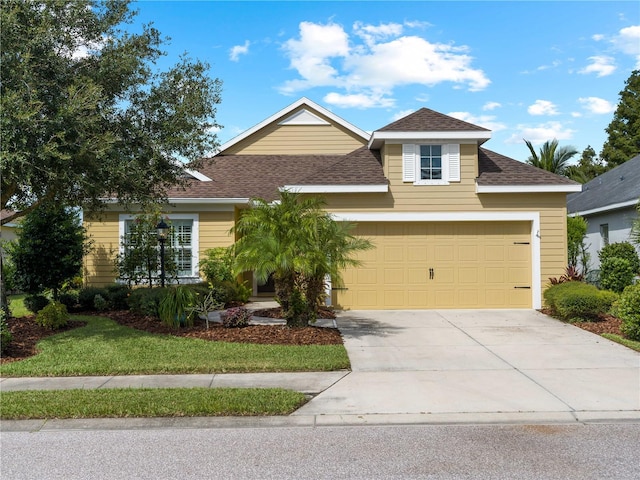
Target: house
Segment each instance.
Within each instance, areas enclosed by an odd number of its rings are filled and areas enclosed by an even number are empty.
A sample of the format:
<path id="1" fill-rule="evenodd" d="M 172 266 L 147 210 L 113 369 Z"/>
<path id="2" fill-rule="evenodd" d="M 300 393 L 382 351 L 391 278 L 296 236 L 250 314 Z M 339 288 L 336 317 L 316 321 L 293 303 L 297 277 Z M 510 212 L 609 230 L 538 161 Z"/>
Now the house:
<path id="1" fill-rule="evenodd" d="M 16 230 L 18 226 L 18 222 L 11 221 L 6 223 L 0 227 L 0 254 L 4 258 L 6 253 L 3 244 L 11 242 L 17 240 L 17 234 Z M 3 209 L 0 212 L 0 219 L 4 219 L 9 217 L 15 214 L 13 210 Z"/>
<path id="2" fill-rule="evenodd" d="M 580 191 L 579 184 L 488 150 L 481 146 L 492 137 L 490 130 L 423 108 L 370 134 L 303 97 L 220 147 L 219 151 L 199 172 L 193 172 L 189 189 L 171 192 L 168 218 L 182 231 L 191 255 L 181 267 L 185 281 L 197 279 L 199 258 L 207 248 L 232 245 L 234 237 L 228 232 L 253 196 L 275 201 L 281 188 L 324 197 L 334 218 L 356 223 L 355 234 L 369 238 L 376 247 L 359 255 L 363 265 L 343 271 L 343 284 L 332 288 L 332 304 L 348 309 L 503 308 L 539 308 L 547 278 L 563 274 L 567 261 L 566 224 L 566 193 Z M 114 205 L 101 217 L 85 222 L 97 248 L 85 264 L 87 282 L 99 285 L 114 281 L 113 258 L 131 216 Z M 253 281 L 254 294 L 260 287 Z"/>
<path id="3" fill-rule="evenodd" d="M 632 222 L 637 216 L 636 206 L 640 200 L 640 154 L 626 162 L 608 171 L 585 184 L 581 192 L 569 194 L 567 198 L 567 208 L 570 216 L 580 215 L 588 221 L 588 227 L 585 242 L 590 258 L 590 268 L 598 270 L 601 263 L 597 254 L 606 244 L 629 241 Z M 636 247 L 640 255 L 640 247 Z"/>

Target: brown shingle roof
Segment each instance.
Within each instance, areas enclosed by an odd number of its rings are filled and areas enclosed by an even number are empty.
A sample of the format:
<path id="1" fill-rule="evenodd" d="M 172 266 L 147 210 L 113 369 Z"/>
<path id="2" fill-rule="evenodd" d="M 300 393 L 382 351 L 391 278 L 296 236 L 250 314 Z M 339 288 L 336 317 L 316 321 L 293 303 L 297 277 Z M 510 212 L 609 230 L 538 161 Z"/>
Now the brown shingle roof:
<path id="1" fill-rule="evenodd" d="M 532 185 L 577 185 L 577 183 L 567 178 L 532 166 L 502 155 L 484 148 L 480 147 L 478 153 L 478 162 L 479 174 L 477 180 L 477 184 L 481 186 Z"/>
<path id="2" fill-rule="evenodd" d="M 185 190 L 173 189 L 169 194 L 169 198 L 261 198 L 272 201 L 278 197 L 278 189 L 286 185 L 375 185 L 388 183 L 384 176 L 378 152 L 369 151 L 365 146 L 347 155 L 219 155 L 205 161 L 203 167 L 198 170 L 213 181 L 207 182 L 193 180 Z"/>
<path id="3" fill-rule="evenodd" d="M 426 108 L 421 109 L 381 128 L 375 131 L 399 131 L 408 132 L 449 131 L 489 131 L 488 129 L 460 120 Z"/>

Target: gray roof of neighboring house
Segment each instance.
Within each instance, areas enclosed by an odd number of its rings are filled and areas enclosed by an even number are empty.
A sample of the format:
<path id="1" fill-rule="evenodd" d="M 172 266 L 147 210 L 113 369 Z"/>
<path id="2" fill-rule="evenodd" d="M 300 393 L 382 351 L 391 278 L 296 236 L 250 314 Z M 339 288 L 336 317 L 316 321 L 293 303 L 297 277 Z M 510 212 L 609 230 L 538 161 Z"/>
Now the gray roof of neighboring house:
<path id="1" fill-rule="evenodd" d="M 582 192 L 570 194 L 567 198 L 567 208 L 569 213 L 583 212 L 592 210 L 605 209 L 611 206 L 637 201 L 640 197 L 640 154 L 628 161 L 584 184 Z"/>
<path id="2" fill-rule="evenodd" d="M 381 128 L 376 130 L 377 131 L 419 132 L 424 131 L 489 131 L 488 129 L 466 122 L 444 114 L 425 108 L 421 108 L 415 112 L 404 117 Z"/>
<path id="3" fill-rule="evenodd" d="M 516 186 L 533 185 L 576 185 L 576 183 L 566 177 L 558 175 L 524 163 L 489 150 L 480 147 L 478 151 L 478 166 L 479 174 L 477 180 L 477 184 L 481 186 L 495 186 L 512 185 Z"/>

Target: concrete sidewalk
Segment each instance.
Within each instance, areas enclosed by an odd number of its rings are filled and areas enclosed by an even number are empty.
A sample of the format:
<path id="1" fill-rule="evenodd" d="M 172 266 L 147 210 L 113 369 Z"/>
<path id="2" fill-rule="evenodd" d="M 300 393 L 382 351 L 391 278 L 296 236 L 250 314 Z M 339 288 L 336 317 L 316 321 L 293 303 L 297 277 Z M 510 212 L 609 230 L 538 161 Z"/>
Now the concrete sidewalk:
<path id="1" fill-rule="evenodd" d="M 337 320 L 352 364 L 352 371 L 289 373 L 125 376 L 51 378 L 0 378 L 0 389 L 4 391 L 34 389 L 147 387 L 280 387 L 300 391 L 313 397 L 308 403 L 288 417 L 266 417 L 175 419 L 115 419 L 2 422 L 1 430 L 25 429 L 96 428 L 161 428 L 165 426 L 192 428 L 243 426 L 286 426 L 432 424 L 640 422 L 640 354 L 603 338 L 531 310 L 451 310 L 431 311 L 355 311 L 340 314 Z"/>

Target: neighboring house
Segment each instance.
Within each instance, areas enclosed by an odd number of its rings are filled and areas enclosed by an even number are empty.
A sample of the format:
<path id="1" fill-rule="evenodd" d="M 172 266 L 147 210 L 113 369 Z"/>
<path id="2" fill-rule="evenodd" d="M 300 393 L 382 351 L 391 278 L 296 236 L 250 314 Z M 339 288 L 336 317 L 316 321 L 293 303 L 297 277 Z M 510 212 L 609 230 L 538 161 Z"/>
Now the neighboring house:
<path id="1" fill-rule="evenodd" d="M 376 248 L 361 254 L 362 266 L 344 271 L 344 284 L 333 288 L 332 304 L 349 309 L 447 308 L 540 308 L 542 291 L 549 278 L 563 274 L 567 260 L 566 227 L 566 193 L 581 191 L 579 184 L 480 147 L 492 136 L 490 130 L 423 108 L 370 134 L 352 125 L 321 106 L 302 98 L 220 147 L 219 152 L 194 177 L 188 189 L 172 191 L 167 215 L 183 232 L 192 256 L 182 267 L 185 282 L 198 278 L 197 263 L 207 248 L 232 245 L 234 237 L 228 232 L 253 196 L 275 201 L 281 188 L 324 197 L 334 218 L 358 224 L 354 233 L 371 239 Z M 103 217 L 86 223 L 96 247 L 86 262 L 86 280 L 93 285 L 105 284 L 114 281 L 113 258 L 131 216 L 114 206 Z"/>
<path id="2" fill-rule="evenodd" d="M 585 241 L 590 257 L 590 269 L 599 269 L 600 263 L 598 253 L 606 244 L 628 241 L 632 223 L 637 216 L 636 206 L 640 200 L 640 154 L 613 169 L 608 171 L 585 184 L 581 192 L 568 195 L 567 200 L 567 208 L 570 216 L 580 215 L 588 221 L 588 227 Z M 635 247 L 640 254 L 640 247 Z"/>
<path id="3" fill-rule="evenodd" d="M 17 223 L 11 221 L 5 224 L 0 227 L 0 255 L 5 256 L 5 252 L 3 244 L 13 241 L 17 239 L 17 232 L 16 234 Z M 0 218 L 4 219 L 14 214 L 15 212 L 11 210 L 2 209 L 0 212 Z"/>

